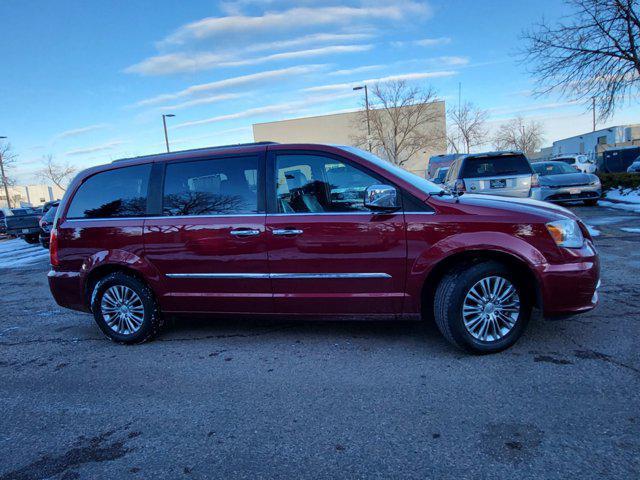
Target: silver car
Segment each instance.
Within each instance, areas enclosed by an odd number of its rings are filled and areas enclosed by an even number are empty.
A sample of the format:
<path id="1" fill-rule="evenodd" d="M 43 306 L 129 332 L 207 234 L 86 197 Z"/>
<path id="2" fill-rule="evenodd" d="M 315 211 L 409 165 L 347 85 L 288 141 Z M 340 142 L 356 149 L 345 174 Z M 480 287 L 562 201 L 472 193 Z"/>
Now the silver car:
<path id="1" fill-rule="evenodd" d="M 535 192 L 537 186 L 537 178 L 532 169 L 531 165 L 523 153 L 515 151 L 500 151 L 465 155 L 455 160 L 450 167 L 444 182 L 447 187 L 455 191 L 482 194 L 489 194 L 516 197 L 536 197 Z"/>
<path id="2" fill-rule="evenodd" d="M 627 169 L 627 173 L 640 173 L 640 157 L 638 157 Z"/>
<path id="3" fill-rule="evenodd" d="M 539 199 L 551 202 L 572 202 L 581 201 L 588 205 L 595 205 L 602 194 L 602 189 L 599 177 L 593 174 L 578 172 L 571 166 L 565 163 L 559 161 L 536 162 L 532 166 L 534 170 L 538 175 L 541 188 Z"/>

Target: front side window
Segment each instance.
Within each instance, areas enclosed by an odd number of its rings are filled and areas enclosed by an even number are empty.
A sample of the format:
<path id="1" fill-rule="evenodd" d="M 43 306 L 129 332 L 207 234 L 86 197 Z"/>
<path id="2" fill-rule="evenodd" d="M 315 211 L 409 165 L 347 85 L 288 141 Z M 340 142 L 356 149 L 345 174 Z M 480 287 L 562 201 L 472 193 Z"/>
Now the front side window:
<path id="1" fill-rule="evenodd" d="M 279 155 L 276 162 L 277 184 L 277 205 L 279 213 L 324 213 L 369 211 L 364 205 L 365 188 L 382 182 L 372 176 L 350 165 L 333 158 L 317 155 Z"/>
<path id="2" fill-rule="evenodd" d="M 258 213 L 258 192 L 257 157 L 236 157 L 229 158 L 193 161 L 168 164 L 166 168 L 163 198 L 163 214 L 169 216 L 218 215 L 229 215 Z"/>
<path id="3" fill-rule="evenodd" d="M 67 215 L 67 219 L 135 217 L 144 216 L 146 212 L 147 193 L 151 164 L 145 164 L 102 172 L 94 175 L 85 180 L 77 191 L 70 205 Z"/>

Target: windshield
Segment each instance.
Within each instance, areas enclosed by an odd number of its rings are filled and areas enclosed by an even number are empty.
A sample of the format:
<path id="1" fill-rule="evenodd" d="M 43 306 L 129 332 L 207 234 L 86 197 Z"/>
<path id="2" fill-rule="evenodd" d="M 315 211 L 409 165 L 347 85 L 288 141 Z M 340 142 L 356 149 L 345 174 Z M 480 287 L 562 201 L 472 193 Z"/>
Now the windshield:
<path id="1" fill-rule="evenodd" d="M 415 186 L 427 194 L 437 194 L 444 191 L 442 188 L 431 182 L 423 178 L 405 170 L 389 162 L 384 160 L 369 152 L 354 147 L 346 146 L 337 146 L 341 149 L 365 159 L 389 172 L 407 182 Z"/>
<path id="2" fill-rule="evenodd" d="M 479 178 L 510 175 L 523 175 L 532 173 L 530 164 L 524 155 L 498 155 L 493 156 L 469 157 L 463 160 L 463 167 L 459 178 Z"/>
<path id="3" fill-rule="evenodd" d="M 542 163 L 536 163 L 532 165 L 533 168 L 536 173 L 541 176 L 549 175 L 564 174 L 576 173 L 576 170 L 568 164 L 560 162 L 546 162 Z"/>
<path id="4" fill-rule="evenodd" d="M 436 178 L 441 181 L 443 181 L 447 174 L 448 170 L 448 168 L 440 168 L 437 173 Z"/>

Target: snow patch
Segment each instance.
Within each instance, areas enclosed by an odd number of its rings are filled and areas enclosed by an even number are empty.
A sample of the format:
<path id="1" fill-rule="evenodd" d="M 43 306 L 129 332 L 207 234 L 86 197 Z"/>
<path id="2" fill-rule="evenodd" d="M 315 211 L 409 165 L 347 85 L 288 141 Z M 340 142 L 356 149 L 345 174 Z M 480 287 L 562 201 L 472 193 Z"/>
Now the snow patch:
<path id="1" fill-rule="evenodd" d="M 620 230 L 631 233 L 640 233 L 640 228 L 628 227 L 621 227 Z"/>
<path id="2" fill-rule="evenodd" d="M 0 241 L 0 268 L 12 268 L 24 266 L 36 263 L 45 260 L 49 258 L 49 254 L 48 250 L 44 249 L 38 244 L 28 244 L 24 241 L 20 239 L 10 239 L 12 240 Z"/>
<path id="3" fill-rule="evenodd" d="M 634 189 L 628 188 L 624 189 L 619 187 L 617 188 L 608 190 L 605 195 L 606 199 L 614 200 L 631 203 L 640 204 L 640 189 Z"/>
<path id="4" fill-rule="evenodd" d="M 615 203 L 602 200 L 598 202 L 600 206 L 605 207 L 621 210 L 629 211 L 631 212 L 640 213 L 640 203 L 637 204 L 633 203 Z"/>
<path id="5" fill-rule="evenodd" d="M 596 237 L 600 235 L 601 232 L 597 229 L 591 225 L 589 225 L 587 224 L 586 226 L 589 232 L 589 233 L 592 237 Z"/>

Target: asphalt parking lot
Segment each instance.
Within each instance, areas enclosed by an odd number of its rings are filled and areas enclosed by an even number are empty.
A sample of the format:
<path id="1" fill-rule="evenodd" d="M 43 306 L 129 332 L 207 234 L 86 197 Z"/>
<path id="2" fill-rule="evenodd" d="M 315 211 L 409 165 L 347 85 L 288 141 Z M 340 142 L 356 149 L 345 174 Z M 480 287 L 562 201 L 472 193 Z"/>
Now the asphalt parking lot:
<path id="1" fill-rule="evenodd" d="M 595 240 L 603 261 L 601 306 L 591 313 L 563 320 L 534 319 L 519 344 L 504 353 L 481 357 L 469 356 L 450 347 L 431 324 L 403 322 L 313 322 L 181 319 L 155 342 L 133 347 L 118 346 L 102 337 L 90 316 L 63 310 L 52 301 L 46 283 L 47 262 L 41 257 L 30 264 L 0 270 L 0 480 L 16 479 L 265 478 L 299 479 L 306 478 L 471 478 L 640 478 L 640 215 L 599 207 L 574 209 L 598 234 Z"/>

